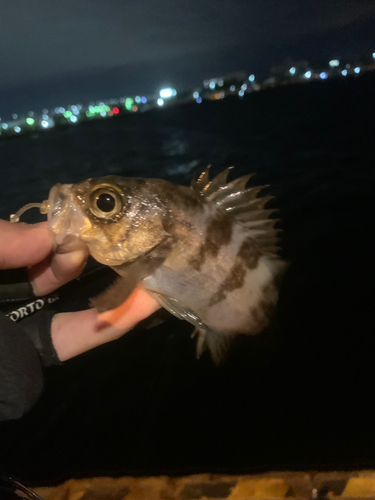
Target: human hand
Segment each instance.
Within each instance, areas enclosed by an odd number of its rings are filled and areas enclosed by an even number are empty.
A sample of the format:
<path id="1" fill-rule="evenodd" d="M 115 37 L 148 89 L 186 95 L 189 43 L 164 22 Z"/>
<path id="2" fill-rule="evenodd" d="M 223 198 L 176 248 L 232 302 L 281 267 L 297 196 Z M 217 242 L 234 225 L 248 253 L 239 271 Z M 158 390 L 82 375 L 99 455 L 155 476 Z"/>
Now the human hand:
<path id="1" fill-rule="evenodd" d="M 74 251 L 60 254 L 53 252 L 53 236 L 49 231 L 46 223 L 36 225 L 18 224 L 12 224 L 6 221 L 0 220 L 0 232 L 1 236 L 0 251 L 0 269 L 12 269 L 27 266 L 29 279 L 35 295 L 40 297 L 53 291 L 80 275 L 84 268 L 88 257 L 88 250 L 84 247 Z M 54 347 L 60 360 L 64 361 L 95 347 L 118 338 L 133 328 L 140 321 L 159 309 L 160 305 L 142 289 L 136 288 L 126 302 L 117 308 L 99 315 L 95 309 L 91 309 L 72 313 L 59 313 L 54 316 L 51 327 L 51 336 Z"/>

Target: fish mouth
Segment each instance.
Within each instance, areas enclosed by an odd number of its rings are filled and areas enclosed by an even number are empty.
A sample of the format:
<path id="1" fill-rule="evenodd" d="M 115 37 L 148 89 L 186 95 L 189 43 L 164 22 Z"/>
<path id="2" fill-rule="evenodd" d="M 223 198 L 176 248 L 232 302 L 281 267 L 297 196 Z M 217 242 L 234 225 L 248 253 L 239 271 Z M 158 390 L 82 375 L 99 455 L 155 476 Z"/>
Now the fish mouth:
<path id="1" fill-rule="evenodd" d="M 83 232 L 87 227 L 89 223 L 87 218 L 77 204 L 76 200 L 71 190 L 72 184 L 57 184 L 50 190 L 48 201 L 49 208 L 47 217 L 50 231 L 55 235 L 55 242 L 57 246 L 62 245 L 65 239 L 69 241 L 69 249 L 74 246 L 73 242 L 79 239 Z"/>

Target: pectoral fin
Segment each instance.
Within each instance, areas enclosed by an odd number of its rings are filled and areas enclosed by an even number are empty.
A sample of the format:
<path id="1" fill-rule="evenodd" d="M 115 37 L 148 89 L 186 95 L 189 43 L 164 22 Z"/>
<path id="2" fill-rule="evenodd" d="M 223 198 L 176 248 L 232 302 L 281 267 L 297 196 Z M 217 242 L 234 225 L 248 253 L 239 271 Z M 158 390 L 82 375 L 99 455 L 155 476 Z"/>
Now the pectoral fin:
<path id="1" fill-rule="evenodd" d="M 160 305 L 168 311 L 179 319 L 187 321 L 192 324 L 197 328 L 204 328 L 205 326 L 201 319 L 188 307 L 187 307 L 182 304 L 177 300 L 167 296 L 147 289 L 147 292 L 158 301 Z"/>
<path id="2" fill-rule="evenodd" d="M 114 283 L 101 294 L 90 301 L 90 305 L 98 310 L 99 313 L 118 307 L 127 299 L 139 283 L 146 277 L 157 269 L 164 262 L 168 250 L 167 245 L 160 245 L 152 252 L 132 262 L 112 267 L 120 276 Z"/>
<path id="3" fill-rule="evenodd" d="M 90 300 L 90 305 L 95 308 L 100 313 L 116 308 L 126 301 L 134 289 L 136 287 L 137 283 L 133 277 L 128 277 L 131 279 L 127 279 L 123 277 L 118 277 L 106 290 L 96 297 Z"/>

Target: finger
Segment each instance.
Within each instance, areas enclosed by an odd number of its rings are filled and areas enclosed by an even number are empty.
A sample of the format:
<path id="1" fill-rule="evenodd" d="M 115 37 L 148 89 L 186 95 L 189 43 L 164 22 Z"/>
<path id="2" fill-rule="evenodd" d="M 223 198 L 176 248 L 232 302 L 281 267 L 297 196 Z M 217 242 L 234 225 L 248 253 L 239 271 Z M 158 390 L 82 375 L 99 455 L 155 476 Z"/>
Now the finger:
<path id="1" fill-rule="evenodd" d="M 61 313 L 56 315 L 53 320 L 51 333 L 54 346 L 60 360 L 64 361 L 110 341 L 117 339 L 130 330 L 140 321 L 144 319 L 157 310 L 161 306 L 143 290 L 137 288 L 125 303 L 121 306 L 111 311 L 98 315 L 97 311 L 93 309 L 71 313 Z"/>
<path id="2" fill-rule="evenodd" d="M 53 291 L 79 276 L 82 272 L 86 264 L 89 254 L 87 247 L 81 247 L 80 249 L 65 253 L 53 253 L 45 260 L 29 268 L 29 279 L 35 295 L 40 296 L 45 295 Z"/>
<path id="3" fill-rule="evenodd" d="M 23 267 L 35 264 L 46 258 L 50 253 L 52 249 L 52 244 L 53 238 L 51 233 L 49 232 L 47 222 L 36 225 L 30 225 L 22 223 L 13 224 L 4 220 L 0 220 L 0 233 L 1 237 L 0 250 L 0 269 L 11 269 Z"/>
<path id="4" fill-rule="evenodd" d="M 125 302 L 116 308 L 102 313 L 98 315 L 98 320 L 104 325 L 112 326 L 119 331 L 130 329 L 134 327 L 138 323 L 153 313 L 160 308 L 160 304 L 145 291 L 141 288 L 137 287 Z"/>

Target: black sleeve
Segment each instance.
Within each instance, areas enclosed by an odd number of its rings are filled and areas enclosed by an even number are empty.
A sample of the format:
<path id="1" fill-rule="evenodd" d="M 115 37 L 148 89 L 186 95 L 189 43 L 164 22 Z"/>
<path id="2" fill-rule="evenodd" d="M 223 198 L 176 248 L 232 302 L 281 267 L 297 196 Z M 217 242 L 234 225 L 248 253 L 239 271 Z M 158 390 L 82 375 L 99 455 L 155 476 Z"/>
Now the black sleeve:
<path id="1" fill-rule="evenodd" d="M 48 304 L 47 297 L 36 297 L 33 293 L 31 285 L 27 281 L 27 273 L 25 268 L 14 270 L 2 270 L 0 273 L 0 310 L 11 319 L 18 321 L 24 331 L 28 334 L 39 354 L 41 361 L 44 366 L 48 366 L 60 363 L 52 343 L 51 334 L 51 323 L 55 312 L 50 309 L 40 309 Z M 25 314 L 21 314 L 23 310 Z"/>
<path id="2" fill-rule="evenodd" d="M 69 283 L 50 296 L 44 297 L 34 297 L 30 284 L 26 282 L 27 274 L 25 270 L 0 271 L 0 421 L 19 418 L 33 406 L 43 389 L 42 366 L 61 364 L 52 343 L 51 334 L 51 322 L 56 312 L 76 311 L 89 308 L 88 300 L 110 285 L 118 275 L 108 268 L 92 263 L 84 275 Z M 55 310 L 48 309 L 52 303 Z"/>
<path id="3" fill-rule="evenodd" d="M 23 415 L 34 405 L 41 393 L 43 388 L 43 378 L 41 365 L 37 350 L 35 348 L 33 343 L 28 335 L 21 326 L 14 322 L 0 313 L 0 421 L 9 420 L 19 418 Z"/>
<path id="4" fill-rule="evenodd" d="M 0 275 L 0 308 L 4 311 L 0 315 L 0 421 L 16 419 L 21 417 L 35 404 L 43 389 L 42 365 L 47 366 L 60 363 L 53 346 L 51 336 L 51 322 L 55 311 L 45 309 L 37 310 L 35 299 L 30 284 L 23 281 L 24 273 L 20 270 L 10 272 L 2 271 Z M 13 320 L 20 310 L 36 312 L 18 322 Z M 38 298 L 39 304 L 47 302 L 43 299 Z"/>

